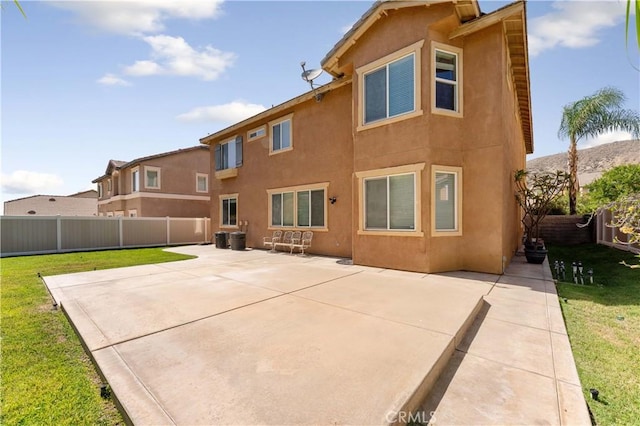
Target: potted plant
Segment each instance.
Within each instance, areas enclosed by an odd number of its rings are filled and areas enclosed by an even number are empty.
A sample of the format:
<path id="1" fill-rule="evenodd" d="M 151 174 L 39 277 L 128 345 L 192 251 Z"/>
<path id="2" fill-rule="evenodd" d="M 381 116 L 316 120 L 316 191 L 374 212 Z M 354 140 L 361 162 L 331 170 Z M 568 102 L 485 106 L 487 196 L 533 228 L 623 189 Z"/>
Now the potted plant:
<path id="1" fill-rule="evenodd" d="M 519 170 L 514 173 L 514 179 L 516 190 L 515 197 L 523 212 L 521 220 L 525 231 L 524 239 L 525 255 L 529 263 L 542 263 L 547 255 L 547 251 L 540 237 L 540 224 L 552 208 L 554 200 L 563 193 L 570 181 L 570 176 L 566 172 L 560 171 L 534 174 L 524 170 Z"/>

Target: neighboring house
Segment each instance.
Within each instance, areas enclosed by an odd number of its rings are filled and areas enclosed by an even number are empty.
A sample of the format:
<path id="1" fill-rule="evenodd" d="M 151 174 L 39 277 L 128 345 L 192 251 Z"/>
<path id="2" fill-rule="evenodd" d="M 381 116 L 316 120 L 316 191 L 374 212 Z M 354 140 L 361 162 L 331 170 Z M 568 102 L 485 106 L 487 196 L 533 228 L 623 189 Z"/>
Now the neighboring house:
<path id="1" fill-rule="evenodd" d="M 63 216 L 95 216 L 97 213 L 97 191 L 93 190 L 89 190 L 66 196 L 50 195 L 36 195 L 4 202 L 4 215 L 11 216 L 54 216 L 58 215 Z"/>
<path id="2" fill-rule="evenodd" d="M 513 171 L 524 168 L 526 154 L 533 152 L 525 4 L 519 1 L 489 14 L 482 14 L 476 0 L 376 2 L 322 60 L 322 69 L 334 77 L 334 81 L 200 140 L 210 146 L 215 172 L 212 181 L 211 217 L 214 229 L 247 230 L 247 245 L 261 247 L 263 237 L 279 229 L 314 230 L 312 253 L 351 257 L 356 264 L 424 272 L 462 270 L 501 273 L 519 246 L 522 233 L 519 210 L 514 197 Z"/>
<path id="3" fill-rule="evenodd" d="M 98 197 L 98 216 L 152 217 L 208 217 L 210 208 L 209 183 L 210 156 L 208 146 L 197 146 L 136 159 L 129 162 L 110 160 L 104 175 L 94 180 L 97 185 Z"/>

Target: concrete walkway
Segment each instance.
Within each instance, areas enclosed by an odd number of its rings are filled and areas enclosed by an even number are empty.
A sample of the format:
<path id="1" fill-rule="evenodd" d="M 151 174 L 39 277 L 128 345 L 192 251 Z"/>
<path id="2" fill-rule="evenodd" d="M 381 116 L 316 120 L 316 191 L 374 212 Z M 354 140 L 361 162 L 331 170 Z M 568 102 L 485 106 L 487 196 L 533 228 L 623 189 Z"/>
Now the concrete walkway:
<path id="1" fill-rule="evenodd" d="M 434 414 L 431 423 L 444 425 L 505 424 L 592 425 L 575 365 L 556 290 L 547 261 L 542 265 L 530 265 L 523 256 L 515 258 L 484 299 L 486 303 L 462 342 L 457 348 L 448 366 L 422 405 L 422 410 Z"/>
<path id="2" fill-rule="evenodd" d="M 172 250 L 200 256 L 194 260 L 49 277 L 45 282 L 70 319 L 131 423 L 140 424 L 384 424 L 409 419 L 438 424 L 590 424 L 554 289 L 546 268 L 514 262 L 504 276 L 468 273 L 436 274 L 428 275 L 341 264 L 329 257 L 299 257 L 256 250 L 234 252 L 203 245 Z"/>

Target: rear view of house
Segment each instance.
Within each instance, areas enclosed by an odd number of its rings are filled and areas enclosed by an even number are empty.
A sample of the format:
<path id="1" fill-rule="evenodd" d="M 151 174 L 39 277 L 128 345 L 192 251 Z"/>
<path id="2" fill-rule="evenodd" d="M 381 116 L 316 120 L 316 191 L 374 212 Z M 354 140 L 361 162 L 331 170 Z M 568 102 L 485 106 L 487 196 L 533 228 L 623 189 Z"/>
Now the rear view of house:
<path id="1" fill-rule="evenodd" d="M 110 160 L 104 175 L 94 180 L 97 185 L 98 195 L 98 216 L 154 217 L 209 217 L 209 150 L 207 146 L 197 146 L 136 159 L 129 162 Z"/>
<path id="2" fill-rule="evenodd" d="M 527 50 L 525 2 L 517 2 L 484 16 L 476 0 L 440 1 L 377 1 L 323 59 L 321 67 L 335 78 L 329 83 L 200 140 L 211 147 L 212 182 L 211 216 L 214 229 L 247 229 L 247 244 L 261 247 L 263 237 L 277 230 L 314 230 L 312 253 L 349 257 L 357 264 L 425 272 L 464 270 L 501 273 L 519 245 L 521 229 L 512 180 L 513 171 L 524 167 L 526 154 L 533 151 Z"/>

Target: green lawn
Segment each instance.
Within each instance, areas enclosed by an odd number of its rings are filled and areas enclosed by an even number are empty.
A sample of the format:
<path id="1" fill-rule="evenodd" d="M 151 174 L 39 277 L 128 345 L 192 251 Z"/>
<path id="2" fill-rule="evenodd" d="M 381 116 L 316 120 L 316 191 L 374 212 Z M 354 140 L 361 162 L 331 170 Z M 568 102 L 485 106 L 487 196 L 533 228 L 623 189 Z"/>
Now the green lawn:
<path id="1" fill-rule="evenodd" d="M 42 281 L 37 276 L 39 271 L 43 276 L 188 259 L 192 257 L 162 251 L 156 248 L 6 258 L 1 260 L 1 355 L 0 362 L 2 378 L 0 389 L 1 410 L 0 415 L 0 424 L 15 425 L 111 425 L 124 423 L 113 402 L 100 397 L 100 378 L 63 313 L 59 310 L 53 310 L 50 297 Z"/>
<path id="2" fill-rule="evenodd" d="M 571 262 L 580 260 L 586 268 L 594 269 L 594 285 L 576 285 L 572 283 L 559 283 L 557 287 L 561 305 L 584 393 L 597 423 L 601 425 L 637 425 L 640 420 L 640 269 L 631 269 L 618 263 L 624 259 L 628 263 L 638 263 L 638 259 L 632 254 L 603 246 L 588 244 L 579 246 L 549 248 L 549 259 L 552 266 L 554 260 L 563 260 L 567 266 L 567 281 L 571 280 Z M 591 387 L 600 391 L 600 401 L 591 400 L 589 393 Z"/>

